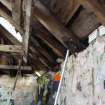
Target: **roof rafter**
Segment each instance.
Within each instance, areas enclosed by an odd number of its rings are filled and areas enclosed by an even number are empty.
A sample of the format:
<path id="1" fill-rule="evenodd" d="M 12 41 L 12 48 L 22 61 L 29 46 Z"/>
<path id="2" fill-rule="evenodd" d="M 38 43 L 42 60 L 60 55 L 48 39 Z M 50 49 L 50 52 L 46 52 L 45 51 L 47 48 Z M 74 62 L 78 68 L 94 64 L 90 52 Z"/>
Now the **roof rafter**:
<path id="1" fill-rule="evenodd" d="M 0 65 L 0 70 L 18 70 L 19 66 L 18 68 L 18 65 Z M 21 70 L 24 71 L 32 71 L 32 70 L 31 66 L 21 66 Z"/>
<path id="2" fill-rule="evenodd" d="M 22 51 L 22 46 L 16 45 L 4 45 L 0 44 L 0 52 L 15 53 L 22 54 L 23 50 Z"/>
<path id="3" fill-rule="evenodd" d="M 35 50 L 35 48 L 32 47 L 32 46 L 29 47 L 29 49 L 32 53 L 31 55 L 29 54 L 29 58 L 31 58 L 34 61 L 35 58 L 36 57 L 38 56 L 38 58 L 35 60 L 35 62 L 31 63 L 34 64 L 34 67 L 37 68 L 36 66 L 39 66 L 39 63 L 37 63 L 38 62 L 38 60 L 40 61 L 40 65 L 42 65 L 46 67 L 47 64 L 47 67 L 50 67 L 48 66 L 48 63 L 50 63 L 50 62 L 48 62 L 48 60 L 46 59 Z M 15 45 L 16 44 L 16 45 L 21 45 L 22 43 L 18 41 L 14 36 L 10 34 L 9 32 L 7 32 L 7 30 L 5 30 L 2 26 L 0 26 L 0 32 L 2 32 L 3 35 L 6 37 L 7 37 L 7 39 L 11 41 L 11 43 L 13 43 Z M 45 64 L 43 64 L 42 60 L 46 63 L 46 65 Z M 32 49 L 34 49 L 32 50 Z M 39 59 L 39 58 L 41 58 Z M 34 51 L 33 51 L 34 50 Z M 36 52 L 36 53 L 35 52 Z M 41 60 L 41 61 L 40 60 Z"/>
<path id="4" fill-rule="evenodd" d="M 93 12 L 94 12 L 94 13 L 97 17 L 99 22 L 100 22 L 105 25 L 105 4 L 104 6 L 105 2 L 104 0 L 78 0 L 84 7 L 84 8 L 88 9 Z"/>
<path id="5" fill-rule="evenodd" d="M 21 22 L 21 18 L 22 6 L 21 8 L 22 4 L 22 0 L 12 0 L 12 15 L 13 19 L 16 23 L 16 24 L 20 26 Z"/>
<path id="6" fill-rule="evenodd" d="M 63 58 L 64 57 L 66 48 L 56 40 L 56 38 L 51 35 L 51 34 L 47 32 L 43 29 L 41 27 L 41 31 L 39 30 L 33 30 L 35 34 L 35 36 L 39 38 L 52 49 L 54 53 L 58 55 L 58 56 Z"/>
<path id="7" fill-rule="evenodd" d="M 53 34 L 55 38 L 57 38 L 67 49 L 67 47 L 71 49 L 72 48 L 76 50 L 81 47 L 81 45 L 77 37 L 71 32 L 66 27 L 65 29 L 64 25 L 59 22 L 50 12 L 45 6 L 38 1 L 35 3 L 34 11 L 34 15 L 35 19 L 37 19 L 48 31 L 52 33 L 52 36 Z M 68 47 L 68 44 L 66 42 L 72 43 L 71 44 L 70 43 Z M 70 45 L 72 44 L 73 46 L 71 47 Z"/>

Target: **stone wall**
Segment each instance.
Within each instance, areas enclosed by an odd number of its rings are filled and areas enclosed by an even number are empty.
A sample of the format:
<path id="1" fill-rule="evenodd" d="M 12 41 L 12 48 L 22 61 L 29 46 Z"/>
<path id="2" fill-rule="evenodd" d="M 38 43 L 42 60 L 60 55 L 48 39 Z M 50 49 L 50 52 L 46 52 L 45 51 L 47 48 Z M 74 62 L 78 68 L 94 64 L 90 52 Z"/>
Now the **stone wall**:
<path id="1" fill-rule="evenodd" d="M 80 53 L 75 57 L 73 55 L 69 57 L 67 65 L 65 72 L 61 89 L 60 94 L 58 105 L 105 105 L 105 36 L 97 38 L 91 45 L 90 43 L 90 45 L 87 49 Z"/>
<path id="2" fill-rule="evenodd" d="M 0 76 L 0 101 L 1 101 L 0 104 L 1 105 L 7 105 L 6 102 L 1 100 L 1 98 L 1 97 L 5 96 L 4 97 L 3 99 L 6 100 L 4 99 L 9 99 L 11 97 L 13 100 L 14 98 L 14 105 L 35 105 L 36 96 L 37 92 L 37 84 L 36 79 L 31 75 L 26 76 L 28 77 L 19 77 L 19 79 L 18 79 L 15 91 L 13 93 L 12 98 L 10 94 L 8 96 L 7 94 L 9 91 L 10 93 L 12 89 L 14 84 L 15 78 L 12 78 L 6 75 L 2 75 L 4 76 Z M 1 94 L 4 95 L 2 96 L 1 95 Z M 33 103 L 35 104 L 32 104 Z"/>

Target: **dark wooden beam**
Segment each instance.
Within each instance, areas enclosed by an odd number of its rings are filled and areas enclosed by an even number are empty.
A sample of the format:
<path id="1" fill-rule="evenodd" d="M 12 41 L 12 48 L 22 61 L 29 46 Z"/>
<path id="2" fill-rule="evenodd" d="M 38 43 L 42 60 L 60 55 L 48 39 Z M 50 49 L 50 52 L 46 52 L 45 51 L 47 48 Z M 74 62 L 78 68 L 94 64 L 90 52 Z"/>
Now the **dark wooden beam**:
<path id="1" fill-rule="evenodd" d="M 43 26 L 39 26 L 39 24 L 37 23 L 35 24 L 34 24 L 32 32 L 33 36 L 35 36 L 41 39 L 44 43 L 50 47 L 55 54 L 59 57 L 64 58 L 66 49 L 55 37 L 54 38 L 52 34 L 51 36 L 51 33 L 46 30 Z M 35 26 L 39 27 L 39 29 L 35 29 Z"/>
<path id="2" fill-rule="evenodd" d="M 68 17 L 66 21 L 66 24 L 69 23 L 69 21 L 71 20 L 72 17 L 73 17 L 77 10 L 79 9 L 80 6 L 80 4 L 76 2 L 75 5 L 73 6 L 73 9 L 72 12 L 70 13 L 70 15 L 68 15 Z M 68 14 L 69 14 L 69 11 Z M 74 0 L 72 2 L 74 1 Z M 76 1 L 76 0 L 75 0 Z"/>
<path id="3" fill-rule="evenodd" d="M 50 11 L 64 24 L 67 24 L 75 13 L 79 7 L 81 5 L 76 1 L 78 0 L 63 0 L 61 3 L 61 0 L 39 0 L 48 8 L 49 8 Z"/>
<path id="4" fill-rule="evenodd" d="M 94 12 L 94 13 L 97 17 L 99 22 L 101 22 L 101 24 L 105 25 L 105 1 L 103 0 L 78 0 L 84 7 L 85 8 L 93 12 Z"/>
<path id="5" fill-rule="evenodd" d="M 53 38 L 52 35 L 50 35 L 38 32 L 37 34 L 36 32 L 36 36 L 39 38 L 53 50 L 55 54 L 57 54 L 58 57 L 64 58 L 65 53 L 66 49 L 67 48 L 65 48 L 61 45 L 57 43 L 56 39 Z M 53 41 L 53 39 L 54 39 L 54 40 Z"/>
<path id="6" fill-rule="evenodd" d="M 5 6 L 11 11 L 12 11 L 12 6 L 10 2 L 6 0 L 0 0 L 1 3 Z"/>
<path id="7" fill-rule="evenodd" d="M 34 15 L 35 19 L 36 19 L 50 32 L 54 35 L 54 37 L 58 39 L 66 48 L 73 49 L 76 51 L 81 46 L 79 41 L 77 37 L 71 32 L 66 28 L 65 29 L 64 25 L 59 22 L 60 21 L 56 19 L 50 12 L 47 8 L 38 1 L 36 1 L 34 11 Z M 68 42 L 71 44 L 66 43 Z"/>
<path id="8" fill-rule="evenodd" d="M 0 70 L 18 70 L 19 68 L 19 66 L 17 65 L 0 65 Z M 21 70 L 24 71 L 32 71 L 32 68 L 29 66 L 21 66 Z"/>
<path id="9" fill-rule="evenodd" d="M 81 6 L 78 11 L 75 15 L 71 23 L 71 24 L 68 25 L 68 28 L 72 30 L 74 34 L 76 34 L 79 38 L 83 40 L 89 36 L 94 30 L 100 26 L 100 24 L 95 15 L 95 14 L 90 11 L 85 9 Z"/>
<path id="10" fill-rule="evenodd" d="M 47 68 L 47 69 L 52 66 L 51 65 L 50 62 L 48 62 L 48 60 L 44 56 L 40 54 L 41 53 L 35 50 L 35 48 L 32 47 L 31 45 L 30 49 L 29 49 L 31 53 L 29 54 L 30 55 L 29 57 L 34 61 L 32 63 L 35 66 L 39 68 L 39 66 L 44 66 L 44 68 Z M 31 55 L 30 55 L 31 54 Z M 48 65 L 49 64 L 49 65 Z"/>
<path id="11" fill-rule="evenodd" d="M 33 45 L 36 50 L 38 51 L 44 56 L 49 60 L 47 61 L 54 63 L 55 62 L 54 58 L 50 55 L 49 51 L 42 47 L 38 41 L 32 37 L 31 36 L 30 40 L 32 44 L 30 45 Z"/>

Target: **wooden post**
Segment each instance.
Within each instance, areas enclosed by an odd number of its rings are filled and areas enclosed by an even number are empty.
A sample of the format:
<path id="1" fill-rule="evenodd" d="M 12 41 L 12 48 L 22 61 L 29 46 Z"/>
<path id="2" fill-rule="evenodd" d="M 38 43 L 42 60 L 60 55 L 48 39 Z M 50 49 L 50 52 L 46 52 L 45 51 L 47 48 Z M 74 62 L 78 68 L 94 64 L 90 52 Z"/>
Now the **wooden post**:
<path id="1" fill-rule="evenodd" d="M 25 58 L 24 56 L 26 63 L 27 61 L 27 56 L 28 50 L 29 40 L 31 28 L 30 27 L 31 23 L 32 9 L 32 0 L 25 0 L 26 4 L 25 5 L 26 12 L 25 10 L 26 14 L 25 19 L 25 24 L 24 29 L 25 27 L 25 32 L 23 38 L 23 46 L 24 52 Z"/>

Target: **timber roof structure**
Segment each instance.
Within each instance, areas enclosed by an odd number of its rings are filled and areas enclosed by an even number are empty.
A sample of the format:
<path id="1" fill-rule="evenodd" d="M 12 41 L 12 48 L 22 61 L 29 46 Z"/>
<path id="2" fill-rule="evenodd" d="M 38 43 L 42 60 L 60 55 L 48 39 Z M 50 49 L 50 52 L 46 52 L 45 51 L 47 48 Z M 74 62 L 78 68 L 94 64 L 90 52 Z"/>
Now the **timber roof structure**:
<path id="1" fill-rule="evenodd" d="M 16 63 L 14 64 L 18 65 L 18 59 L 20 55 L 24 55 L 24 64 L 22 65 L 27 65 L 31 66 L 34 70 L 39 70 L 43 69 L 47 70 L 52 69 L 52 71 L 57 64 L 58 64 L 57 59 L 59 58 L 64 59 L 66 51 L 68 48 L 70 50 L 71 54 L 84 50 L 88 45 L 88 37 L 90 34 L 92 32 L 102 24 L 104 25 L 105 23 L 105 1 L 103 0 L 0 0 L 0 16 L 3 17 L 7 20 L 15 27 L 16 31 L 20 33 L 21 34 L 23 38 L 23 42 L 21 43 L 6 30 L 5 28 L 0 25 L 0 40 L 1 38 L 0 52 L 4 54 L 6 53 L 10 53 L 12 57 L 12 58 Z M 1 69 L 9 68 L 13 68 L 9 66 L 9 67 L 2 66 Z M 26 67 L 26 69 L 30 70 L 30 68 L 26 66 L 22 68 L 24 71 Z M 15 70 L 18 67 L 14 66 L 13 66 Z M 18 53 L 18 55 L 16 54 L 14 53 Z"/>

